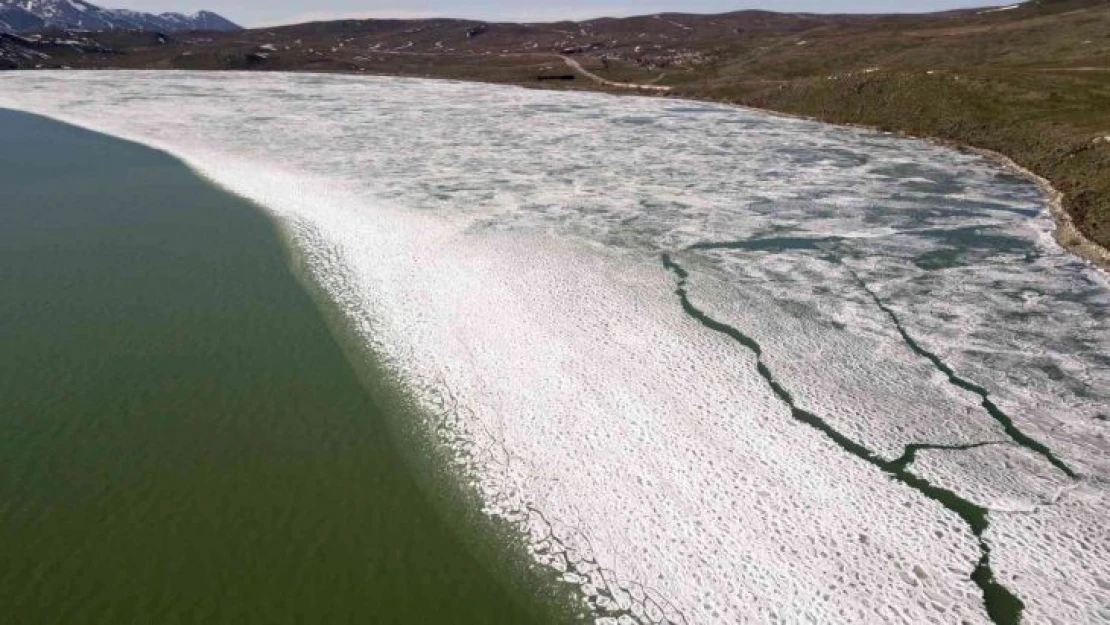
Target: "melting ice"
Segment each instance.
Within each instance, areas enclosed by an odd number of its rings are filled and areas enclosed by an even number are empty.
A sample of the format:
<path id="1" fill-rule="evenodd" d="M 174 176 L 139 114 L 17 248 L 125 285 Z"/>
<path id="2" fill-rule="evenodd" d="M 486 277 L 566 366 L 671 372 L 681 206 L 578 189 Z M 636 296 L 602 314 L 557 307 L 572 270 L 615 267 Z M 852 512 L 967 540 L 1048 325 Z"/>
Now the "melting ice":
<path id="1" fill-rule="evenodd" d="M 538 559 L 578 586 L 599 622 L 988 622 L 983 590 L 971 577 L 987 547 L 995 580 L 1024 603 L 1027 622 L 1089 622 L 1110 618 L 1107 421 L 1110 402 L 1110 289 L 1104 277 L 1056 247 L 1038 188 L 982 159 L 917 141 L 711 105 L 403 79 L 266 74 L 52 72 L 3 76 L 0 105 L 36 112 L 165 149 L 223 186 L 258 202 L 285 228 L 308 267 L 365 341 L 411 389 L 489 513 L 517 524 Z M 885 468 L 901 463 L 906 473 L 984 510 L 989 523 L 980 540 L 961 516 Z"/>

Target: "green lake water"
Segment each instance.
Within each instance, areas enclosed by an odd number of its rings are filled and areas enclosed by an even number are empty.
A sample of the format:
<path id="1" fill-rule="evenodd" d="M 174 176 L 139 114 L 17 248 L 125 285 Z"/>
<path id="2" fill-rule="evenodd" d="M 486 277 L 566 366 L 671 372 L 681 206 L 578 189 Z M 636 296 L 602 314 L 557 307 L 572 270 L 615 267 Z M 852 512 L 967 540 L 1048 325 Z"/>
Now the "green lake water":
<path id="1" fill-rule="evenodd" d="M 294 276 L 278 230 L 259 209 L 209 184 L 166 154 L 30 115 L 0 110 L 0 472 L 0 622 L 16 624 L 237 623 L 533 623 L 557 621 L 540 592 L 524 593 L 460 530 L 415 473 L 383 405 L 364 387 L 313 300 Z"/>

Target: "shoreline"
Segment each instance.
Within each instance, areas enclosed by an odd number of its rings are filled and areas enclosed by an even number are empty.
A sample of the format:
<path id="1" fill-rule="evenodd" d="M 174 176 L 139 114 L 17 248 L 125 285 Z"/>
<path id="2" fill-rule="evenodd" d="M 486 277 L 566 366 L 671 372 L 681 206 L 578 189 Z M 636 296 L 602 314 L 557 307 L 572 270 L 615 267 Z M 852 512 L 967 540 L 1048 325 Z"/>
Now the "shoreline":
<path id="1" fill-rule="evenodd" d="M 888 130 L 869 124 L 833 121 L 815 116 L 750 105 L 728 100 L 677 92 L 672 88 L 661 88 L 657 85 L 614 82 L 602 79 L 567 57 L 561 55 L 567 65 L 595 83 L 584 90 L 624 97 L 646 97 L 715 104 L 780 118 L 810 121 L 829 125 L 897 135 L 976 154 L 1036 184 L 1046 196 L 1048 212 L 1055 226 L 1052 233 L 1054 239 L 1061 248 L 1110 275 L 1110 250 L 1100 245 L 1085 235 L 1076 225 L 1067 207 L 1067 197 L 1049 179 L 1018 163 L 1013 156 L 965 142 L 901 130 Z M 442 79 L 429 77 L 424 79 L 489 84 L 507 84 L 480 80 Z M 529 89 L 539 89 L 539 87 L 522 83 L 508 83 Z M 373 74 L 380 77 L 405 77 L 395 74 Z M 554 86 L 553 91 L 569 92 L 574 90 Z M 324 73 L 308 71 L 291 73 Z M 367 74 L 350 72 L 351 76 Z"/>
<path id="2" fill-rule="evenodd" d="M 843 127 L 897 135 L 979 155 L 1037 185 L 1045 195 L 1046 209 L 1054 224 L 1053 238 L 1065 251 L 1092 265 L 1096 269 L 1110 276 L 1110 250 L 1093 241 L 1077 227 L 1067 205 L 1067 196 L 1048 178 L 1018 163 L 1015 156 L 962 141 L 896 129 L 891 130 L 864 123 L 834 121 L 815 116 L 750 105 L 729 100 L 676 91 L 672 88 L 663 89 L 656 85 L 643 85 L 635 83 L 618 83 L 606 80 L 599 82 L 598 77 L 563 55 L 558 55 L 571 69 L 585 77 L 588 82 L 583 88 L 570 89 L 557 85 L 540 85 L 520 82 L 406 75 L 374 72 L 297 70 L 261 71 L 222 69 L 198 70 L 107 68 L 60 70 L 77 72 L 94 71 L 133 71 L 156 72 L 197 71 L 217 73 L 274 73 L 340 75 L 355 77 L 378 77 L 508 86 L 534 90 L 546 90 L 567 93 L 581 91 L 606 94 L 621 97 L 665 98 L 674 100 L 718 105 L 786 119 L 802 120 Z M 59 71 L 55 70 L 21 70 L 26 71 Z"/>
<path id="3" fill-rule="evenodd" d="M 673 94 L 615 93 L 624 96 L 672 97 L 677 100 L 718 104 L 782 118 L 810 121 L 837 126 L 893 134 L 975 154 L 1036 184 L 1046 196 L 1047 210 L 1055 226 L 1052 232 L 1053 238 L 1065 251 L 1089 263 L 1098 270 L 1110 275 L 1110 251 L 1089 238 L 1077 227 L 1067 208 L 1067 197 L 1047 178 L 1021 165 L 1011 156 L 998 151 L 980 147 L 964 142 L 898 130 L 892 131 L 866 124 L 835 122 L 808 115 L 799 114 L 709 98 Z"/>
<path id="4" fill-rule="evenodd" d="M 1110 274 L 1110 251 L 1089 238 L 1076 225 L 1067 208 L 1067 197 L 1049 179 L 1018 163 L 1013 156 L 998 151 L 980 147 L 966 142 L 899 130 L 888 130 L 869 124 L 833 121 L 814 116 L 790 112 L 686 93 L 676 93 L 673 89 L 659 90 L 656 86 L 627 83 L 595 83 L 608 89 L 591 88 L 587 90 L 625 97 L 640 97 L 663 98 L 692 102 L 716 104 L 780 118 L 810 121 L 829 125 L 898 135 L 902 137 L 921 140 L 937 145 L 976 154 L 1036 184 L 1044 192 L 1047 203 L 1046 209 L 1055 226 L 1052 233 L 1054 240 L 1067 252 L 1089 263 L 1106 274 Z M 552 90 L 566 92 L 572 90 L 556 87 Z M 582 71 L 587 78 L 594 78 L 591 73 Z M 457 82 L 482 82 L 486 84 L 504 84 L 461 80 Z M 538 88 L 527 84 L 519 84 L 524 88 Z M 379 76 L 396 76 L 388 74 L 375 74 Z"/>
<path id="5" fill-rule="evenodd" d="M 1077 228 L 1066 206 L 1066 196 L 1054 186 L 1050 180 L 1015 162 L 1013 158 L 1003 153 L 973 146 L 961 146 L 974 153 L 979 154 L 1020 175 L 1037 184 L 1046 195 L 1049 201 L 1048 209 L 1054 223 L 1053 238 L 1064 250 L 1090 263 L 1097 269 L 1110 274 L 1110 251 L 1090 239 Z"/>

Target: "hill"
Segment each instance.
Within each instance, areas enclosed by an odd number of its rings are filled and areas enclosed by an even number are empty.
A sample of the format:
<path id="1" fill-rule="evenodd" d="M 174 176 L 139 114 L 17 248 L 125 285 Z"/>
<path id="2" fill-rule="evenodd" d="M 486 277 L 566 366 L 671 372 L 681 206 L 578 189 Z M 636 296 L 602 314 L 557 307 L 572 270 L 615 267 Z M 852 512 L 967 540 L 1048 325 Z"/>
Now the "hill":
<path id="1" fill-rule="evenodd" d="M 203 11 L 188 15 L 177 13 L 156 14 L 120 9 L 104 9 L 83 0 L 0 0 L 0 30 L 12 33 L 25 33 L 47 29 L 70 29 L 90 31 L 117 30 L 121 29 L 130 30 L 174 32 L 181 31 L 241 31 L 241 27 L 213 12 Z"/>

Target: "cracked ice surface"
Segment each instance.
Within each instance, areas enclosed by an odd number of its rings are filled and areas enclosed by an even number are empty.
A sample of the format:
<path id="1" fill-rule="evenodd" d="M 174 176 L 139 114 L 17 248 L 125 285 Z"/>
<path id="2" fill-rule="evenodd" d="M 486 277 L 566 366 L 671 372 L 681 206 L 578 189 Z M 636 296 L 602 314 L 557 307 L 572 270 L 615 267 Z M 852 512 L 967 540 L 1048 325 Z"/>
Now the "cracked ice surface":
<path id="1" fill-rule="evenodd" d="M 1110 404 L 1110 294 L 1105 279 L 1054 246 L 1037 188 L 976 158 L 916 141 L 707 105 L 425 81 L 304 75 L 90 72 L 6 75 L 0 81 L 0 104 L 41 113 L 166 149 L 222 185 L 260 203 L 283 224 L 315 278 L 345 311 L 352 325 L 417 395 L 491 513 L 519 524 L 540 561 L 560 569 L 589 596 L 599 618 L 628 611 L 641 621 L 984 622 L 983 598 L 968 578 L 980 553 L 974 538 L 957 516 L 838 448 L 819 432 L 795 422 L 757 374 L 752 353 L 683 315 L 658 255 L 673 251 L 690 273 L 690 297 L 708 312 L 759 340 L 767 363 L 804 408 L 885 459 L 896 458 L 909 443 L 959 445 L 1007 438 L 970 392 L 957 388 L 909 347 L 853 275 L 885 302 L 915 341 L 987 390 L 1014 423 L 1087 477 L 1056 504 L 1030 514 L 992 513 L 988 531 L 996 572 L 1024 602 L 1034 620 L 1093 621 L 1105 607 L 1107 452 L 1105 407 Z M 1035 497 L 1061 477 L 1044 461 L 991 446 L 967 452 L 921 452 L 914 470 L 974 499 Z M 959 463 L 963 453 L 983 463 Z"/>
<path id="2" fill-rule="evenodd" d="M 1055 505 L 1078 485 L 1049 465 L 1045 460 L 1034 453 L 1011 444 L 998 444 L 985 446 L 957 453 L 943 450 L 926 450 L 919 452 L 913 465 L 914 472 L 933 483 L 956 491 L 982 507 L 999 512 L 1029 512 L 1040 506 Z"/>
<path id="3" fill-rule="evenodd" d="M 1110 574 L 1105 566 L 1110 554 L 1110 533 L 1101 519 L 1110 518 L 1110 500 L 1105 495 L 1105 482 L 1073 482 L 1054 470 L 1042 457 L 1012 445 L 991 445 L 960 453 L 941 451 L 921 451 L 913 465 L 914 472 L 934 483 L 953 490 L 991 511 L 991 526 L 984 536 L 996 553 L 994 571 L 1000 580 L 1019 595 L 1037 598 L 1028 604 L 1024 622 L 1053 624 L 1110 622 Z M 1078 577 L 1092 582 L 1076 585 L 1073 580 Z"/>

